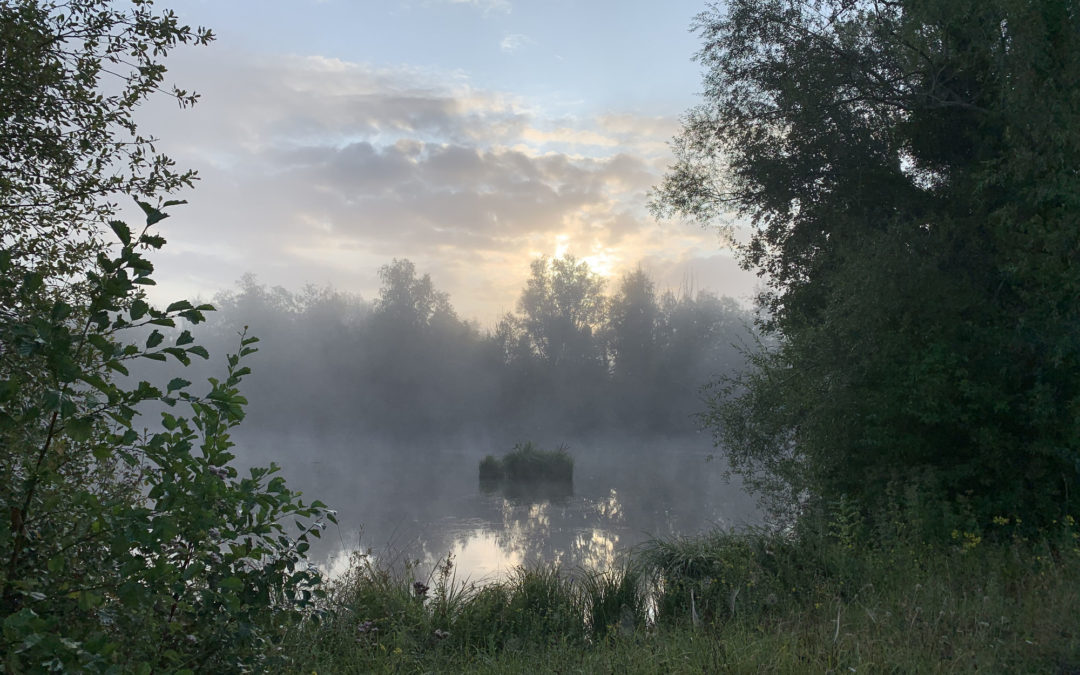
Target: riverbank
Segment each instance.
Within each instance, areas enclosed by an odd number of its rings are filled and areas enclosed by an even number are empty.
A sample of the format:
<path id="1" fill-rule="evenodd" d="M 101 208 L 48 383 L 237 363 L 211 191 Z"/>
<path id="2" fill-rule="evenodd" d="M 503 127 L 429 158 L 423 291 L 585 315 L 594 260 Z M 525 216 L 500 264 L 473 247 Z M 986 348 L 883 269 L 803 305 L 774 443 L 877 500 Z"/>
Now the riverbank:
<path id="1" fill-rule="evenodd" d="M 1014 520 L 1002 516 L 978 531 L 957 530 L 944 542 L 927 545 L 898 522 L 892 532 L 867 534 L 836 519 L 793 535 L 753 532 L 651 542 L 633 552 L 619 571 L 600 576 L 551 566 L 521 570 L 505 581 L 476 585 L 456 583 L 452 559 L 428 578 L 415 580 L 407 570 L 385 570 L 366 556 L 356 556 L 352 570 L 333 587 L 323 620 L 293 627 L 279 649 L 295 673 L 426 672 L 658 672 L 1021 672 L 1080 673 L 1080 549 L 1076 524 L 1070 520 L 1038 534 L 1023 534 Z"/>

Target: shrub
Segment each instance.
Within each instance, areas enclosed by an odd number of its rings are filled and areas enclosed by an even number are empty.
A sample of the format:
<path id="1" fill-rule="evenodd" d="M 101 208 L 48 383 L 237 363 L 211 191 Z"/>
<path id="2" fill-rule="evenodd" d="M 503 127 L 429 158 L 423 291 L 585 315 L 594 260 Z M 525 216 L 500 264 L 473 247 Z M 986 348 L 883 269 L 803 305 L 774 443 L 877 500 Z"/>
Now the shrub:
<path id="1" fill-rule="evenodd" d="M 137 235 L 121 222 L 111 224 L 123 247 L 115 258 L 103 252 L 80 288 L 86 304 L 73 305 L 48 293 L 35 273 L 12 279 L 7 256 L 0 255 L 0 277 L 19 308 L 0 327 L 5 385 L 0 391 L 0 451 L 7 478 L 0 490 L 0 508 L 11 517 L 11 528 L 0 528 L 2 651 L 11 670 L 59 669 L 84 672 L 111 671 L 118 665 L 148 671 L 232 670 L 269 667 L 279 622 L 308 607 L 318 595 L 319 574 L 303 561 L 309 537 L 318 536 L 322 519 L 334 519 L 321 503 L 304 504 L 272 466 L 241 476 L 232 465 L 230 430 L 242 421 L 246 402 L 238 387 L 249 370 L 240 360 L 254 352 L 257 339 L 241 334 L 238 353 L 229 356 L 224 379 L 210 378 L 207 394 L 191 393 L 191 382 L 175 376 L 163 388 L 144 381 L 126 388 L 112 379 L 134 359 L 173 360 L 186 367 L 193 357 L 209 357 L 188 330 L 177 331 L 177 320 L 198 324 L 212 307 L 179 300 L 162 311 L 146 303 L 138 289 L 151 281 L 152 266 L 139 251 L 159 248 L 164 241 L 147 231 L 165 214 L 142 202 L 148 225 Z M 136 416 L 151 403 L 163 409 L 155 430 L 135 431 Z M 138 328 L 153 329 L 138 345 L 122 339 Z"/>
<path id="2" fill-rule="evenodd" d="M 553 451 L 544 451 L 531 442 L 515 444 L 514 449 L 500 460 L 490 455 L 484 458 L 480 465 L 480 481 L 505 480 L 511 483 L 558 482 L 570 483 L 573 479 L 573 459 L 568 453 L 565 447 L 561 446 Z"/>
<path id="3" fill-rule="evenodd" d="M 487 455 L 481 462 L 479 466 L 479 477 L 481 482 L 486 483 L 497 482 L 503 478 L 503 467 L 500 460 L 491 455 Z"/>

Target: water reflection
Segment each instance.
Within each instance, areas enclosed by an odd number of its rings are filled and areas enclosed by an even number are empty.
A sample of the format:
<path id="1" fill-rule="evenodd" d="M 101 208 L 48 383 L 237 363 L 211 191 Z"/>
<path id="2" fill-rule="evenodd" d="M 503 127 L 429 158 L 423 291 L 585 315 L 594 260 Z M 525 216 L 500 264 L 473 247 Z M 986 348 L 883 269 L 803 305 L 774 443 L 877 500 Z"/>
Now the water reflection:
<path id="1" fill-rule="evenodd" d="M 560 481 L 521 482 L 517 481 L 489 481 L 481 480 L 478 485 L 481 492 L 488 495 L 494 495 L 499 494 L 511 500 L 530 503 L 547 502 L 553 502 L 559 504 L 565 504 L 574 494 L 572 482 Z"/>
<path id="2" fill-rule="evenodd" d="M 478 529 L 468 534 L 457 541 L 451 551 L 457 569 L 466 571 L 468 577 L 474 579 L 497 578 L 502 577 L 524 562 L 520 556 L 506 550 L 498 534 L 494 532 Z M 429 551 L 427 559 L 429 565 L 441 555 Z"/>
<path id="3" fill-rule="evenodd" d="M 339 528 L 312 548 L 312 555 L 332 573 L 344 570 L 350 550 L 371 549 L 383 562 L 398 563 L 417 559 L 427 570 L 447 554 L 453 554 L 459 581 L 503 577 L 517 565 L 555 562 L 573 568 L 605 569 L 613 565 L 620 554 L 652 537 L 694 533 L 718 527 L 731 527 L 758 521 L 752 499 L 737 485 L 723 479 L 723 464 L 705 461 L 712 449 L 700 437 L 600 444 L 570 444 L 576 462 L 573 485 L 495 488 L 478 484 L 477 467 L 482 456 L 502 451 L 479 443 L 440 449 L 366 446 L 358 449 L 353 438 L 299 437 L 239 438 L 238 454 L 244 463 L 278 462 L 290 484 L 338 509 Z"/>

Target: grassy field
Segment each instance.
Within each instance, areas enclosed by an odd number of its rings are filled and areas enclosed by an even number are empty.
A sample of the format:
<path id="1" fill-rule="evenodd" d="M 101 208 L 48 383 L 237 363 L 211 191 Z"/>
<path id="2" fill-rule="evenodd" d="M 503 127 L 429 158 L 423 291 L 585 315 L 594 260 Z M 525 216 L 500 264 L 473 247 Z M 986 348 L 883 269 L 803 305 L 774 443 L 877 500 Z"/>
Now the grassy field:
<path id="1" fill-rule="evenodd" d="M 506 581 L 481 585 L 456 584 L 451 559 L 444 562 L 429 579 L 415 580 L 407 570 L 396 572 L 377 566 L 369 556 L 357 555 L 350 573 L 334 585 L 324 619 L 294 627 L 282 648 L 296 673 L 431 672 L 665 673 L 669 672 L 894 673 L 1080 673 L 1080 551 L 1076 524 L 1070 518 L 1035 536 L 1022 536 L 1015 520 L 1002 517 L 978 532 L 954 530 L 944 543 L 927 545 L 898 522 L 889 533 L 870 532 L 834 516 L 819 527 L 803 527 L 799 533 L 717 533 L 701 537 L 654 542 L 632 553 L 621 570 L 600 574 L 549 567 L 519 570 Z"/>

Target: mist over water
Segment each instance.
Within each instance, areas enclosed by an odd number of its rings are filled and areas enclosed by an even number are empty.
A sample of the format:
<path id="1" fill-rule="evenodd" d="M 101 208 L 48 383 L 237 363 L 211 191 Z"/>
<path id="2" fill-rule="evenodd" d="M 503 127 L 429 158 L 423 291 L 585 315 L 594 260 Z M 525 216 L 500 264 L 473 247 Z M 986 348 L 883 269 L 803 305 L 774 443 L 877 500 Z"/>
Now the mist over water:
<path id="1" fill-rule="evenodd" d="M 331 289 L 306 288 L 299 292 L 264 287 L 248 276 L 237 290 L 215 297 L 216 312 L 202 339 L 217 359 L 197 366 L 186 377 L 214 376 L 223 357 L 236 349 L 238 331 L 260 337 L 258 352 L 244 358 L 253 371 L 242 382 L 249 415 L 233 433 L 239 467 L 279 465 L 290 487 L 337 510 L 339 526 L 330 526 L 308 551 L 315 562 L 339 572 L 353 550 L 370 551 L 383 562 L 419 561 L 418 575 L 449 554 L 460 578 L 482 579 L 504 574 L 515 566 L 554 562 L 570 568 L 604 568 L 643 541 L 759 522 L 753 499 L 724 476 L 725 466 L 708 433 L 699 433 L 694 414 L 702 410 L 701 387 L 745 365 L 739 346 L 753 340 L 750 315 L 733 301 L 705 292 L 660 292 L 641 270 L 615 281 L 599 278 L 584 264 L 570 258 L 531 261 L 532 274 L 515 310 L 487 332 L 457 316 L 448 297 L 408 261 L 397 260 L 379 270 L 384 286 L 373 302 Z M 575 462 L 572 488 L 528 493 L 481 489 L 478 467 L 485 455 L 500 457 L 526 441 L 548 450 L 565 445 Z"/>
<path id="2" fill-rule="evenodd" d="M 331 525 L 309 551 L 314 561 L 334 573 L 342 570 L 350 551 L 370 549 L 377 558 L 402 566 L 408 561 L 420 561 L 418 574 L 425 574 L 440 558 L 452 553 L 459 579 L 483 580 L 505 574 L 515 566 L 555 561 L 568 568 L 605 569 L 622 554 L 650 538 L 691 534 L 715 528 L 732 528 L 760 522 L 754 501 L 736 482 L 725 480 L 723 459 L 708 460 L 712 450 L 707 435 L 660 438 L 593 438 L 566 442 L 576 461 L 571 495 L 527 494 L 509 497 L 500 491 L 485 491 L 478 481 L 477 464 L 484 455 L 506 452 L 491 441 L 462 441 L 449 445 L 417 447 L 359 438 L 347 433 L 260 434 L 257 429 L 248 429 L 236 436 L 238 461 L 243 465 L 278 463 L 291 486 L 338 509 L 339 526 Z"/>

